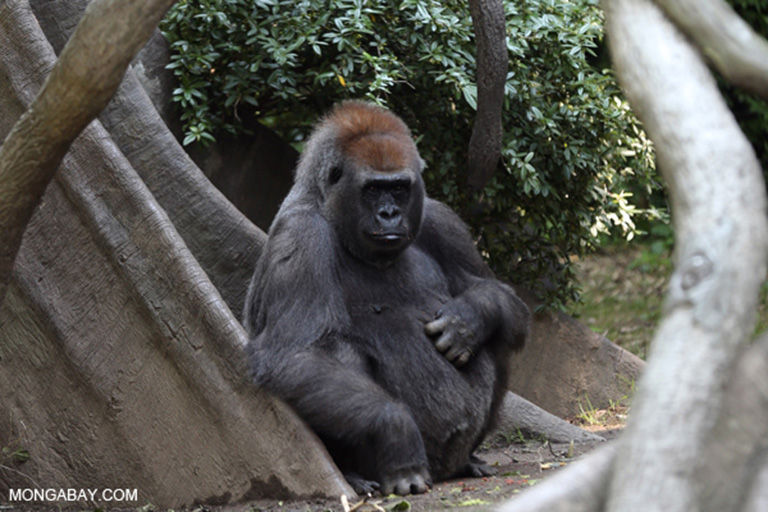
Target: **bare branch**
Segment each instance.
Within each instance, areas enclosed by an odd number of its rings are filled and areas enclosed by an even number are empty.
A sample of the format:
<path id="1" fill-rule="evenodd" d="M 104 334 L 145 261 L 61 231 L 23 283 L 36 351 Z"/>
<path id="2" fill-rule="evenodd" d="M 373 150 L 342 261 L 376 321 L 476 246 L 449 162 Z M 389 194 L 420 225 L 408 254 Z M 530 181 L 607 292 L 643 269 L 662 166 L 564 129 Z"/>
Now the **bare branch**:
<path id="1" fill-rule="evenodd" d="M 82 20 L 39 93 L 28 110 L 18 121 L 0 149 L 0 182 L 4 184 L 0 202 L 0 301 L 1 305 L 26 225 L 71 143 L 90 121 L 96 117 L 115 92 L 132 58 L 148 39 L 173 0 L 95 0 L 88 7 Z M 23 22 L 23 12 L 30 9 L 27 1 L 4 2 L 0 8 L 0 23 L 5 31 L 18 32 L 14 24 Z"/>
<path id="2" fill-rule="evenodd" d="M 768 42 L 758 34 L 723 0 L 654 0 L 686 35 L 692 39 L 719 72 L 723 74 L 730 82 L 768 100 Z"/>
<path id="3" fill-rule="evenodd" d="M 763 336 L 740 355 L 734 375 L 726 390 L 727 396 L 722 410 L 717 416 L 717 421 L 705 442 L 707 447 L 705 461 L 718 461 L 714 464 L 699 464 L 699 481 L 704 482 L 718 482 L 718 485 L 702 485 L 701 511 L 714 511 L 745 510 L 750 488 L 759 492 L 763 487 L 755 483 L 766 460 L 765 455 L 768 448 L 768 381 L 765 377 L 768 373 L 768 336 Z"/>
<path id="4" fill-rule="evenodd" d="M 501 153 L 503 131 L 501 118 L 508 63 L 504 6 L 502 0 L 470 0 L 469 4 L 472 17 L 477 47 L 477 112 L 468 150 L 469 184 L 475 190 L 482 189 L 492 176 L 497 166 Z"/>
<path id="5" fill-rule="evenodd" d="M 566 443 L 570 441 L 579 442 L 597 442 L 604 440 L 601 436 L 580 428 L 544 410 L 525 399 L 511 392 L 507 392 L 504 398 L 495 430 L 491 435 L 497 432 L 520 430 L 527 433 L 545 436 L 549 441 L 554 442 Z"/>
<path id="6" fill-rule="evenodd" d="M 755 488 L 754 476 L 766 457 L 765 422 L 768 392 L 764 382 L 768 353 L 764 345 L 755 347 L 739 358 L 753 325 L 760 285 L 765 277 L 768 248 L 768 226 L 765 213 L 766 195 L 760 167 L 750 146 L 724 102 L 700 54 L 651 0 L 603 0 L 611 50 L 618 76 L 634 109 L 654 142 L 661 170 L 669 185 L 676 228 L 676 270 L 671 281 L 664 317 L 655 336 L 648 366 L 638 386 L 629 422 L 615 453 L 618 463 L 585 461 L 506 505 L 505 512 L 530 510 L 639 511 L 737 510 L 744 505 L 746 490 Z M 605 481 L 586 480 L 581 489 L 573 489 L 579 472 L 589 475 L 593 465 Z"/>
<path id="7" fill-rule="evenodd" d="M 640 381 L 623 442 L 617 456 L 622 460 L 614 469 L 607 509 L 631 512 L 702 510 L 700 465 L 715 418 L 727 400 L 724 390 L 732 375 L 739 349 L 750 336 L 768 252 L 765 189 L 759 165 L 752 149 L 720 95 L 715 82 L 699 53 L 651 0 L 603 0 L 607 28 L 616 70 L 633 108 L 655 144 L 661 170 L 669 186 L 676 229 L 676 270 L 671 280 L 665 314 L 655 336 L 646 372 Z"/>

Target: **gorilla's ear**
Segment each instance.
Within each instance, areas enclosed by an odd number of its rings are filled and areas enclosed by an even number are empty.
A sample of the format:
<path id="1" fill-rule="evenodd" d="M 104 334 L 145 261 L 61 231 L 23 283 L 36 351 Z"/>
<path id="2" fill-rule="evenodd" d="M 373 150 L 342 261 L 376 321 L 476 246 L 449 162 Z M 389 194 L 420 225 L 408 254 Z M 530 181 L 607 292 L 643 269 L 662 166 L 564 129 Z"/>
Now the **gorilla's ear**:
<path id="1" fill-rule="evenodd" d="M 416 173 L 420 175 L 424 173 L 423 172 L 426 166 L 426 162 L 420 157 L 422 156 L 418 156 L 415 169 L 414 169 Z"/>
<path id="2" fill-rule="evenodd" d="M 339 182 L 343 174 L 343 169 L 338 165 L 331 168 L 329 172 L 328 179 L 330 186 L 334 185 Z"/>

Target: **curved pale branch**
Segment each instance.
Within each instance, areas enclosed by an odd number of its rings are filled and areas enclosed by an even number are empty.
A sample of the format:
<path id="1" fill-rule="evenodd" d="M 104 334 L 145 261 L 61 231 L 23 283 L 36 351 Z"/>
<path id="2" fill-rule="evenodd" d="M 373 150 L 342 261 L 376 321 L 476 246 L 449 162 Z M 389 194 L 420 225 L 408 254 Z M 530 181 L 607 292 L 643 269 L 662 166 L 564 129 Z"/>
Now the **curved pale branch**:
<path id="1" fill-rule="evenodd" d="M 764 463 L 766 398 L 763 386 L 750 386 L 749 379 L 765 368 L 765 361 L 751 361 L 756 355 L 739 358 L 753 325 L 761 283 L 765 277 L 768 242 L 765 184 L 753 151 L 724 102 L 701 55 L 651 0 L 603 0 L 611 51 L 620 80 L 634 109 L 655 145 L 660 167 L 669 186 L 676 229 L 676 269 L 671 281 L 664 316 L 654 338 L 648 366 L 638 386 L 630 420 L 614 454 L 601 455 L 598 461 L 578 463 L 539 488 L 504 507 L 505 512 L 525 510 L 606 510 L 628 512 L 738 510 L 760 464 Z M 580 473 L 598 472 L 602 478 L 584 480 L 583 488 L 573 489 Z M 729 452 L 712 466 L 710 454 L 717 454 Z M 723 479 L 738 479 L 724 488 Z M 559 491 L 561 485 L 571 488 L 566 494 Z M 764 347 L 757 355 L 766 358 Z"/>
<path id="2" fill-rule="evenodd" d="M 669 186 L 676 229 L 676 270 L 671 279 L 665 314 L 654 338 L 649 363 L 635 399 L 610 490 L 608 509 L 632 512 L 702 510 L 700 481 L 697 474 L 712 425 L 724 404 L 726 383 L 730 380 L 739 350 L 751 333 L 768 252 L 765 190 L 761 170 L 751 147 L 722 98 L 716 84 L 699 53 L 651 0 L 604 0 L 606 24 L 617 73 L 633 108 L 654 142 L 661 170 Z"/>
<path id="3" fill-rule="evenodd" d="M 115 92 L 132 58 L 148 39 L 173 0 L 95 0 L 89 5 L 83 18 L 30 108 L 18 121 L 0 149 L 0 183 L 4 184 L 0 197 L 0 300 L 1 304 L 25 228 L 46 188 L 73 140 L 101 111 Z M 24 26 L 13 26 L 20 12 L 30 8 L 27 1 L 3 2 L 0 11 L 4 31 L 9 30 L 3 37 L 19 37 Z"/>
<path id="4" fill-rule="evenodd" d="M 544 482 L 528 490 L 516 498 L 498 507 L 497 512 L 538 512 L 546 510 L 548 512 L 595 512 L 602 509 L 606 484 L 609 480 L 616 453 L 616 445 L 610 444 L 601 447 L 587 455 L 585 458 L 550 477 Z"/>
<path id="5" fill-rule="evenodd" d="M 758 34 L 723 0 L 655 0 L 682 31 L 691 38 L 720 73 L 732 83 L 768 100 L 768 42 Z"/>

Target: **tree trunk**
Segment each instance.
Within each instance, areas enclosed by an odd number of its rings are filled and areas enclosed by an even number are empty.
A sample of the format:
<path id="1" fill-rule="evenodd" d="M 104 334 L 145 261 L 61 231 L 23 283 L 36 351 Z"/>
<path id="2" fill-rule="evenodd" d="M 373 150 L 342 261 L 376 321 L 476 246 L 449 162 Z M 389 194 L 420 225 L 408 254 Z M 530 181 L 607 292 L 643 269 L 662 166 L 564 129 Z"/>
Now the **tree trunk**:
<path id="1" fill-rule="evenodd" d="M 712 64 L 729 82 L 763 98 L 768 100 L 768 42 L 759 35 L 723 0 L 658 0 L 657 2 L 681 30 L 694 41 L 704 55 Z"/>
<path id="2" fill-rule="evenodd" d="M 676 271 L 671 280 L 663 318 L 656 334 L 645 375 L 636 397 L 612 483 L 608 507 L 613 510 L 674 511 L 707 510 L 713 504 L 702 501 L 705 487 L 716 487 L 720 482 L 701 482 L 700 470 L 708 463 L 701 457 L 710 450 L 705 441 L 726 403 L 724 389 L 732 377 L 739 350 L 752 332 L 761 284 L 765 278 L 768 243 L 765 189 L 759 164 L 750 145 L 724 101 L 699 53 L 650 0 L 605 0 L 604 5 L 611 48 L 619 78 L 635 110 L 655 144 L 657 157 L 670 191 L 677 238 L 675 253 Z M 658 497 L 649 504 L 648 496 Z"/>
<path id="3" fill-rule="evenodd" d="M 631 395 L 636 382 L 645 367 L 645 362 L 591 330 L 583 324 L 561 312 L 536 312 L 532 318 L 530 334 L 523 349 L 511 360 L 508 384 L 509 389 L 552 414 L 564 418 L 577 417 L 588 402 L 597 409 L 607 409 L 611 404 Z M 517 287 L 516 291 L 526 302 L 533 312 L 539 305 L 528 292 Z"/>
<path id="4" fill-rule="evenodd" d="M 72 39 L 32 104 L 15 126 L 0 150 L 0 180 L 5 185 L 0 205 L 0 285 L 0 304 L 25 227 L 70 144 L 82 130 L 106 105 L 121 81 L 124 71 L 135 54 L 145 43 L 173 0 L 149 0 L 139 3 L 122 0 L 103 0 L 92 3 Z M 21 32 L 29 34 L 29 26 L 19 25 L 8 36 L 13 37 Z M 2 8 L 6 18 L 13 17 L 13 5 L 5 3 Z"/>
<path id="5" fill-rule="evenodd" d="M 137 489 L 138 505 L 150 503 L 163 507 L 177 507 L 197 502 L 220 503 L 265 496 L 280 497 L 352 493 L 313 434 L 283 405 L 251 387 L 244 364 L 245 333 L 230 310 L 239 311 L 253 261 L 263 237 L 203 177 L 161 123 L 138 84 L 130 76 L 100 122 L 92 122 L 75 141 L 31 219 L 20 248 L 0 320 L 0 423 L 0 446 L 20 446 L 29 452 L 29 461 L 0 459 L 0 488 L 7 497 L 10 488 Z M 16 1 L 0 5 L 0 136 L 5 137 L 16 119 L 24 113 L 56 59 L 27 3 Z"/>
<path id="6" fill-rule="evenodd" d="M 506 40 L 506 27 L 504 6 L 502 0 L 469 0 L 477 48 L 477 111 L 468 149 L 468 183 L 475 190 L 481 190 L 491 178 L 498 164 L 501 155 L 503 131 L 502 126 L 502 113 L 508 63 L 508 56 Z"/>

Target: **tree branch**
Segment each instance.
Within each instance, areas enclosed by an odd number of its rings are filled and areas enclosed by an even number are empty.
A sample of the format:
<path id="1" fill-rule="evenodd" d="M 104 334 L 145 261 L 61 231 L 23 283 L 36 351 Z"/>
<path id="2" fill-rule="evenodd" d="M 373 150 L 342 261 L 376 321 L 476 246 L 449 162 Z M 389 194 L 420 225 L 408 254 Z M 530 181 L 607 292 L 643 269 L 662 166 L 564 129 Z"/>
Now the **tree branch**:
<path id="1" fill-rule="evenodd" d="M 468 150 L 468 165 L 469 169 L 468 184 L 475 190 L 481 190 L 492 176 L 497 166 L 501 153 L 503 132 L 501 115 L 502 113 L 508 61 L 506 39 L 505 11 L 502 0 L 470 0 L 469 4 L 472 17 L 477 47 L 477 112 Z"/>
<path id="2" fill-rule="evenodd" d="M 631 104 L 655 144 L 660 168 L 669 186 L 676 229 L 676 269 L 671 281 L 664 316 L 654 338 L 648 366 L 639 383 L 628 425 L 614 454 L 604 454 L 572 466 L 504 507 L 505 512 L 534 510 L 652 512 L 735 510 L 744 505 L 746 490 L 755 491 L 754 475 L 765 460 L 765 425 L 768 408 L 768 388 L 764 384 L 768 353 L 764 343 L 739 356 L 752 329 L 761 284 L 765 276 L 768 245 L 765 184 L 753 151 L 724 102 L 701 56 L 651 0 L 603 0 L 609 42 L 617 73 Z"/>
<path id="3" fill-rule="evenodd" d="M 704 461 L 717 461 L 717 463 L 699 463 L 699 480 L 706 484 L 701 486 L 700 511 L 744 511 L 751 489 L 765 496 L 766 489 L 755 482 L 766 462 L 765 454 L 768 449 L 768 354 L 768 336 L 764 335 L 740 354 L 737 367 L 726 391 L 727 398 L 714 426 L 705 442 Z M 709 482 L 717 482 L 717 485 L 705 485 Z"/>
<path id="4" fill-rule="evenodd" d="M 670 282 L 665 313 L 654 338 L 648 366 L 640 382 L 618 456 L 622 462 L 615 466 L 607 509 L 633 512 L 702 510 L 701 485 L 719 486 L 719 482 L 701 483 L 700 465 L 713 424 L 727 400 L 724 390 L 733 373 L 737 354 L 751 333 L 768 251 L 765 189 L 761 171 L 752 149 L 718 91 L 717 85 L 698 52 L 651 0 L 603 0 L 607 29 L 616 71 L 631 104 L 654 143 L 661 170 L 669 186 L 676 231 L 675 271 Z"/>
<path id="5" fill-rule="evenodd" d="M 548 479 L 497 508 L 497 512 L 537 512 L 546 510 L 548 512 L 594 512 L 602 510 L 608 483 L 616 454 L 616 443 L 611 443 L 595 450 L 579 461 L 559 471 Z"/>
<path id="6" fill-rule="evenodd" d="M 28 110 L 18 121 L 0 149 L 0 183 L 4 184 L 0 198 L 0 308 L 24 231 L 47 186 L 72 142 L 91 120 L 97 116 L 115 92 L 131 59 L 146 42 L 173 0 L 95 0 L 88 7 L 84 16 L 39 93 Z M 1 23 L 9 28 L 22 17 L 21 13 L 30 9 L 28 2 L 22 1 L 4 2 L 0 10 Z"/>
<path id="7" fill-rule="evenodd" d="M 719 72 L 732 83 L 768 100 L 768 42 L 758 34 L 723 0 L 654 0 L 686 35 L 692 39 Z"/>

